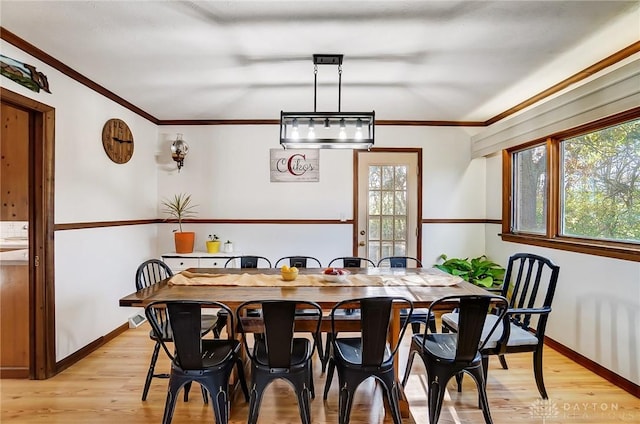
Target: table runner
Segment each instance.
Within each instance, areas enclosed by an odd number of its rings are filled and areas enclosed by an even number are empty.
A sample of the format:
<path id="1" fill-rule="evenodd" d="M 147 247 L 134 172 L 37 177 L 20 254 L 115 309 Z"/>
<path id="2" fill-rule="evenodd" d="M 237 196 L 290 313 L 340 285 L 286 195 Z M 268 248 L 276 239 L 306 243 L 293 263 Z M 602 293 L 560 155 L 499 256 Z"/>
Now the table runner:
<path id="1" fill-rule="evenodd" d="M 328 282 L 322 274 L 300 274 L 295 281 L 284 281 L 279 274 L 229 274 L 195 273 L 184 271 L 171 277 L 169 281 L 169 285 L 200 286 L 232 286 L 255 287 L 323 287 L 368 286 L 372 287 L 379 286 L 451 286 L 463 281 L 460 277 L 450 275 L 435 269 L 426 269 L 420 272 L 393 271 L 388 274 L 381 272 L 372 271 L 368 274 L 353 274 L 344 276 L 340 280 Z"/>

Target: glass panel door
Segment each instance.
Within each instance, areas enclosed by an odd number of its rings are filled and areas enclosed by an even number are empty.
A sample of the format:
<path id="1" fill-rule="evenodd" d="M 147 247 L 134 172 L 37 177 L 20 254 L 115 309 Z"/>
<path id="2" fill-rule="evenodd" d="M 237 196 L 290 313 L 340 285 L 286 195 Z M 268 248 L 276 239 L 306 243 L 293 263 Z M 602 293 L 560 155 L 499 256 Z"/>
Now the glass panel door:
<path id="1" fill-rule="evenodd" d="M 359 154 L 358 223 L 358 255 L 369 258 L 376 263 L 383 257 L 399 255 L 417 256 L 417 153 L 364 152 Z"/>

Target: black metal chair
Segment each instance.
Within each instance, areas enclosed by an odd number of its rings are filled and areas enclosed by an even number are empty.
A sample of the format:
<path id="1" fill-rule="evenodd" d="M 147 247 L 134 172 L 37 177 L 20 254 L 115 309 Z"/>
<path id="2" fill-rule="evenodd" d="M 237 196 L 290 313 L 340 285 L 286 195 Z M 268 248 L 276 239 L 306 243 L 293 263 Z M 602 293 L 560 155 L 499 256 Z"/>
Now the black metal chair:
<path id="1" fill-rule="evenodd" d="M 301 268 L 307 268 L 309 264 L 313 265 L 312 267 L 322 268 L 321 262 L 317 258 L 309 256 L 286 256 L 277 260 L 274 267 L 277 268 L 282 264 L 286 264 L 292 267 Z M 322 347 L 322 339 L 320 333 L 314 334 L 315 342 L 318 347 L 317 349 L 320 361 L 324 365 L 326 361 Z M 299 310 L 295 313 L 299 316 L 312 315 L 316 314 L 314 310 Z"/>
<path id="2" fill-rule="evenodd" d="M 520 253 L 510 257 L 508 263 L 501 294 L 510 301 L 504 322 L 487 342 L 481 351 L 483 357 L 485 377 L 487 372 L 489 355 L 498 355 L 503 368 L 508 368 L 503 355 L 511 353 L 533 352 L 533 365 L 536 384 L 542 399 L 548 399 L 543 377 L 543 352 L 544 336 L 559 273 L 559 266 L 553 264 L 549 259 L 534 254 Z M 458 324 L 459 316 L 455 312 L 442 315 L 443 330 L 458 331 Z M 490 326 L 499 319 L 497 315 L 492 314 L 487 317 L 485 326 Z M 537 323 L 532 323 L 532 318 L 537 317 Z"/>
<path id="3" fill-rule="evenodd" d="M 276 261 L 275 266 L 277 268 L 282 264 L 288 262 L 287 265 L 294 267 L 301 268 L 305 268 L 309 267 L 309 262 L 314 268 L 316 264 L 318 268 L 322 267 L 321 262 L 317 258 L 309 256 L 286 256 L 280 258 Z"/>
<path id="4" fill-rule="evenodd" d="M 261 261 L 264 261 L 268 265 L 267 268 L 271 268 L 271 263 L 269 259 L 265 257 L 260 256 L 246 255 L 240 256 L 234 256 L 229 258 L 225 263 L 224 267 L 226 268 L 235 267 L 239 259 L 240 263 L 240 268 L 249 268 L 254 269 L 258 268 Z M 226 312 L 222 310 L 218 312 L 218 316 L 223 319 Z"/>
<path id="5" fill-rule="evenodd" d="M 296 320 L 304 319 L 306 324 L 314 328 L 313 333 L 318 336 L 322 318 L 322 310 L 317 303 L 305 301 L 285 300 L 258 300 L 242 303 L 237 310 L 238 328 L 242 335 L 244 345 L 251 362 L 251 382 L 248 424 L 256 424 L 264 390 L 274 380 L 279 378 L 284 379 L 292 385 L 297 397 L 302 424 L 311 424 L 310 399 L 315 398 L 312 371 L 312 358 L 316 345 L 314 336 L 312 344 L 307 338 L 294 338 Z M 257 332 L 264 335 L 255 339 L 252 347 L 248 345 L 247 332 Z M 315 310 L 315 316 L 298 317 L 295 309 Z M 255 311 L 260 311 L 255 318 Z"/>
<path id="6" fill-rule="evenodd" d="M 375 268 L 376 264 L 373 261 L 367 258 L 359 257 L 338 257 L 331 260 L 328 265 L 329 267 L 336 266 L 340 266 L 346 268 L 362 268 L 370 266 Z"/>
<path id="7" fill-rule="evenodd" d="M 361 268 L 370 266 L 375 268 L 376 264 L 372 260 L 360 257 L 338 257 L 331 260 L 328 266 L 330 267 L 335 264 L 347 268 Z M 324 352 L 319 355 L 321 360 L 321 368 L 323 374 L 326 370 L 331 346 L 331 334 L 328 332 Z M 356 316 L 354 316 L 355 311 L 352 309 L 345 309 L 343 319 L 360 319 Z"/>
<path id="8" fill-rule="evenodd" d="M 339 381 L 339 424 L 348 424 L 354 393 L 361 382 L 373 376 L 380 383 L 387 398 L 395 424 L 401 424 L 399 404 L 399 384 L 395 376 L 394 359 L 409 321 L 402 320 L 398 340 L 393 347 L 387 343 L 393 307 L 406 309 L 410 315 L 414 307 L 410 300 L 402 297 L 370 297 L 342 301 L 335 305 L 330 312 L 332 341 L 323 399 L 326 400 L 332 381 L 334 369 L 337 370 Z M 348 309 L 359 309 L 361 335 L 340 337 L 336 328 L 336 316 Z"/>
<path id="9" fill-rule="evenodd" d="M 162 261 L 157 259 L 151 259 L 144 262 L 137 268 L 136 273 L 135 282 L 137 290 L 141 290 L 174 275 L 169 266 Z M 162 342 L 172 342 L 172 336 L 167 327 L 164 323 L 166 318 L 164 313 L 158 312 L 157 320 L 164 325 L 159 326 L 164 332 L 157 333 L 152 329 L 149 334 L 150 338 L 156 342 L 154 347 L 143 390 L 142 401 L 146 401 L 152 378 L 169 378 L 169 373 L 155 373 L 155 368 Z M 202 315 L 201 335 L 205 335 L 211 331 L 217 339 L 220 334 L 220 329 L 224 327 L 225 323 L 224 319 L 220 321 L 216 315 Z M 188 397 L 188 391 L 185 391 L 185 401 Z M 206 394 L 203 393 L 205 401 L 207 401 Z"/>
<path id="10" fill-rule="evenodd" d="M 377 267 L 405 268 L 407 268 L 408 263 L 418 268 L 423 268 L 422 262 L 418 259 L 413 257 L 407 256 L 388 256 L 380 259 L 377 264 Z"/>
<path id="11" fill-rule="evenodd" d="M 421 333 L 420 325 L 423 324 L 429 326 L 433 333 L 436 331 L 436 326 L 435 315 L 428 313 L 427 309 L 419 308 L 414 311 L 410 321 L 413 334 L 417 334 Z M 384 257 L 379 260 L 377 264 L 378 267 L 403 268 L 407 268 L 408 263 L 418 268 L 422 268 L 423 266 L 421 261 L 416 258 L 408 256 L 390 256 L 388 257 Z M 401 311 L 401 318 L 405 319 L 407 318 L 405 313 Z"/>
<path id="12" fill-rule="evenodd" d="M 483 362 L 480 350 L 486 346 L 487 340 L 495 331 L 504 315 L 507 304 L 506 298 L 495 295 L 469 295 L 467 296 L 449 296 L 439 299 L 432 303 L 429 312 L 448 304 L 452 307 L 457 306 L 459 320 L 458 333 L 430 333 L 427 327 L 424 333 L 413 335 L 402 385 L 406 386 L 416 352 L 421 357 L 425 365 L 427 376 L 429 423 L 436 424 L 439 418 L 447 384 L 451 377 L 458 376 L 461 372 L 466 372 L 473 376 L 478 388 L 479 402 L 486 423 L 492 423 L 486 392 L 486 375 L 483 369 Z M 491 305 L 502 311 L 493 322 L 485 324 L 485 319 Z"/>
<path id="13" fill-rule="evenodd" d="M 263 261 L 267 264 L 266 268 L 270 268 L 272 267 L 271 261 L 267 258 L 262 256 L 242 255 L 244 256 L 234 256 L 229 258 L 225 263 L 224 267 L 227 268 L 236 266 L 236 261 L 239 260 L 240 262 L 240 268 L 259 268 L 260 262 Z M 264 266 L 261 268 L 265 268 Z"/>
<path id="14" fill-rule="evenodd" d="M 160 342 L 164 350 L 171 360 L 171 371 L 162 424 L 169 424 L 172 419 L 178 393 L 184 385 L 186 393 L 192 382 L 196 382 L 211 395 L 216 424 L 227 424 L 229 415 L 229 396 L 228 392 L 230 375 L 234 366 L 237 366 L 238 377 L 246 399 L 248 400 L 248 394 L 240 352 L 241 344 L 235 338 L 233 316 L 229 307 L 219 302 L 211 301 L 156 301 L 149 304 L 145 309 L 146 316 L 155 332 L 159 334 L 164 332 L 172 335 L 174 349 L 169 349 L 165 341 L 161 339 Z M 202 339 L 200 330 L 202 308 L 218 308 L 227 312 L 230 326 L 227 339 Z M 158 321 L 159 312 L 166 312 L 168 320 Z"/>

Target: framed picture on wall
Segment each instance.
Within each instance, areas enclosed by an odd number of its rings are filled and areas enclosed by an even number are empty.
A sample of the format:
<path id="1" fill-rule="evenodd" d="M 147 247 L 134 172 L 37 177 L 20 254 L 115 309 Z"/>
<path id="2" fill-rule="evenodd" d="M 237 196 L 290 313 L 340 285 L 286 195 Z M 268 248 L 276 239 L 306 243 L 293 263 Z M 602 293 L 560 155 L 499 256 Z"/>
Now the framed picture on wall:
<path id="1" fill-rule="evenodd" d="M 275 148 L 270 150 L 270 182 L 319 182 L 319 149 L 281 149 Z"/>

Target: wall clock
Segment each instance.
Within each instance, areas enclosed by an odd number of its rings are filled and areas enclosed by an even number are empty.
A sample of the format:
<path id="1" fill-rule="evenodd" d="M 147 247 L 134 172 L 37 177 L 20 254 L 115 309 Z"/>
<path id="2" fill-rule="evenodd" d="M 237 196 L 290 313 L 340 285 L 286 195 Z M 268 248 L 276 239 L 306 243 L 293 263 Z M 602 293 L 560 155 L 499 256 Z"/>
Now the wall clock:
<path id="1" fill-rule="evenodd" d="M 131 131 L 128 126 L 123 120 L 114 118 L 115 119 L 110 119 L 104 124 L 102 132 L 102 141 L 104 149 L 108 157 L 114 162 L 120 164 L 128 162 L 132 158 L 134 147 L 134 139 Z"/>

